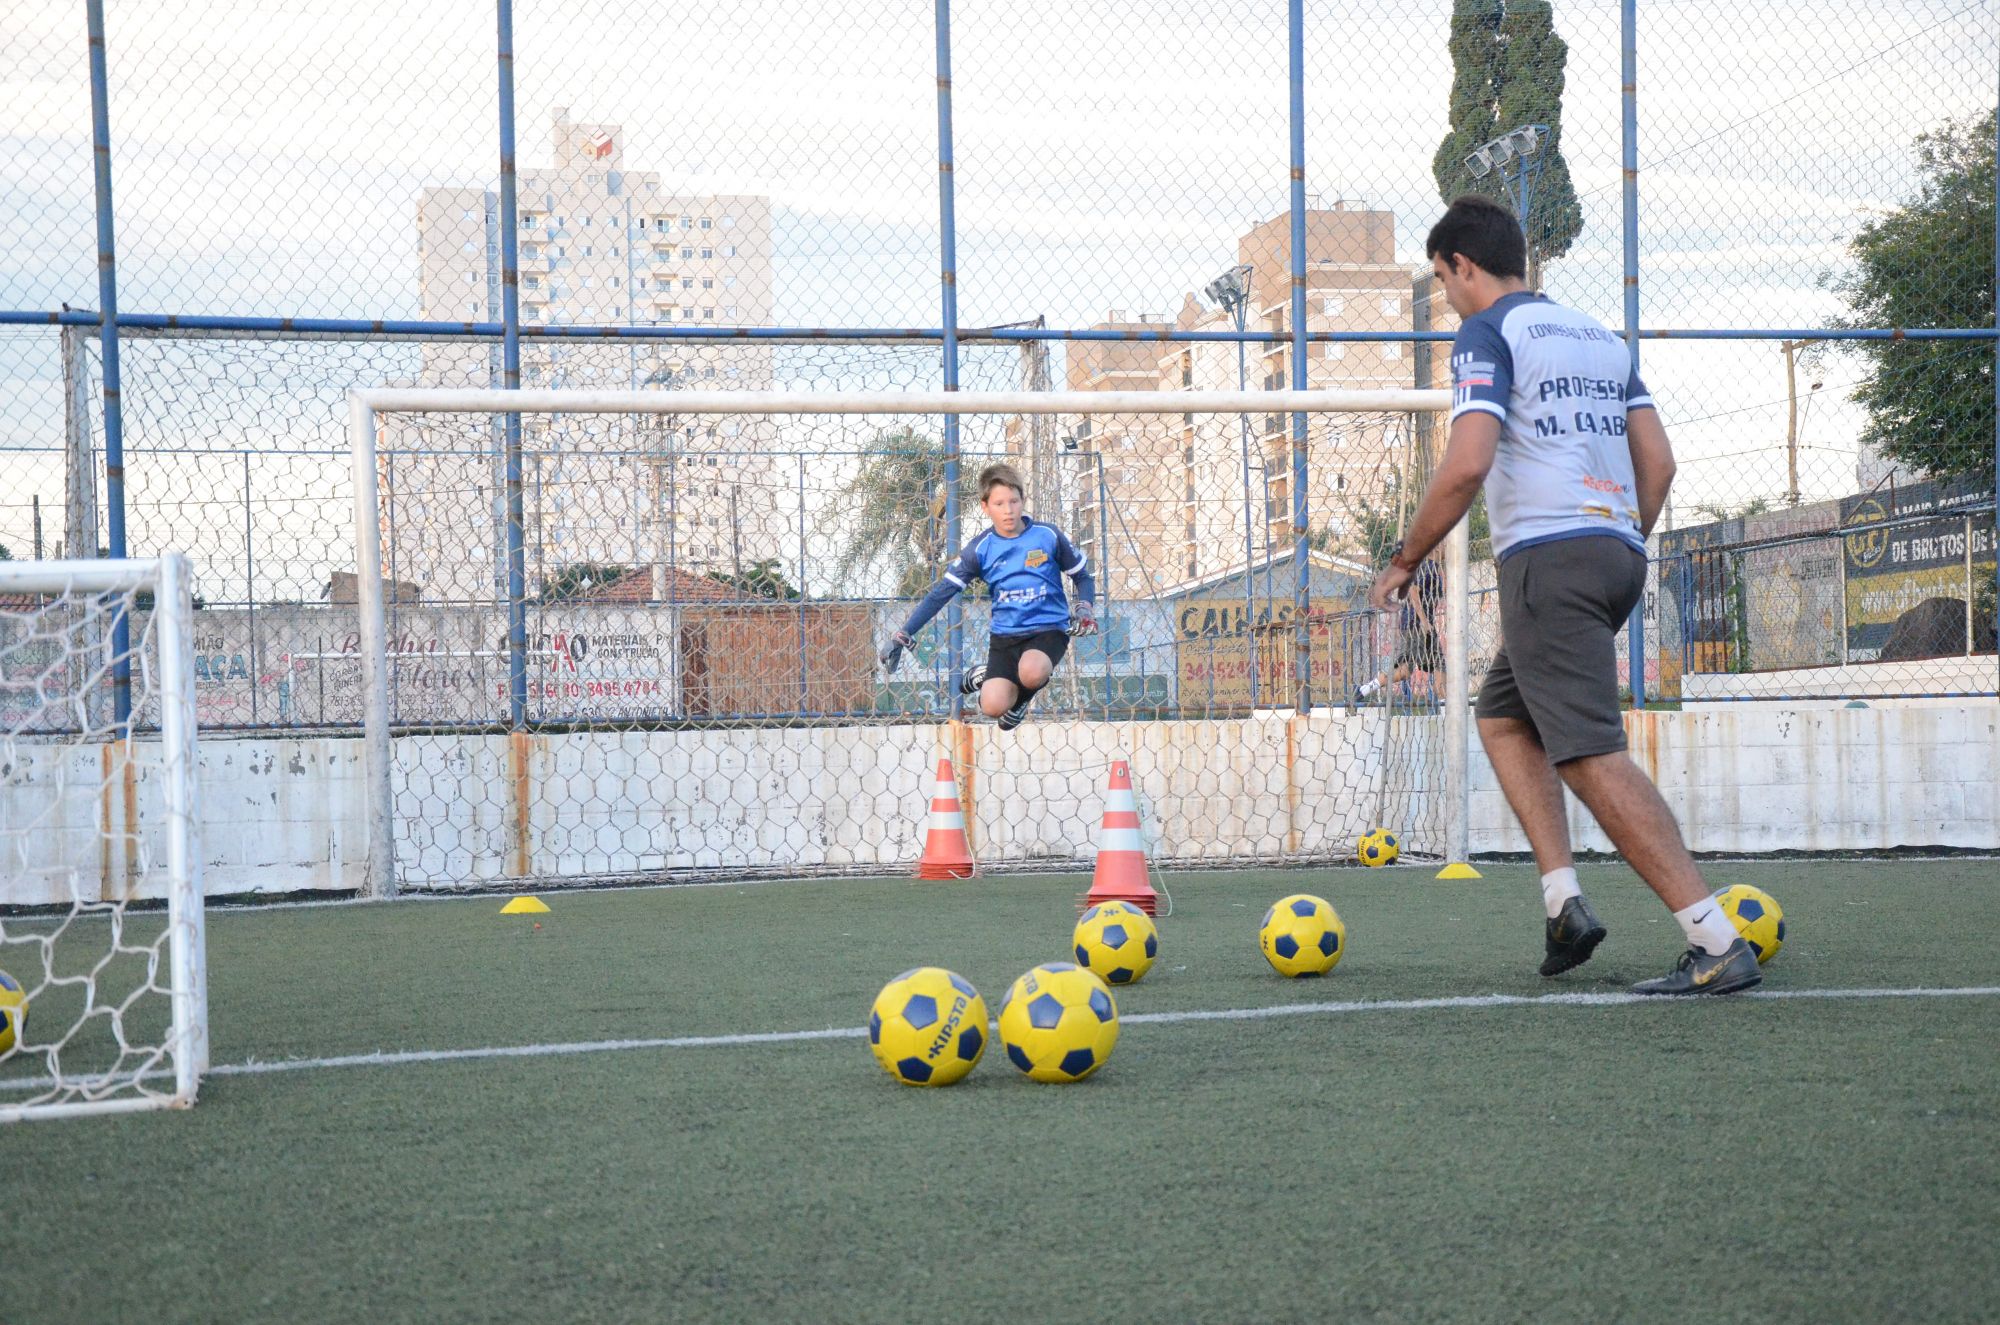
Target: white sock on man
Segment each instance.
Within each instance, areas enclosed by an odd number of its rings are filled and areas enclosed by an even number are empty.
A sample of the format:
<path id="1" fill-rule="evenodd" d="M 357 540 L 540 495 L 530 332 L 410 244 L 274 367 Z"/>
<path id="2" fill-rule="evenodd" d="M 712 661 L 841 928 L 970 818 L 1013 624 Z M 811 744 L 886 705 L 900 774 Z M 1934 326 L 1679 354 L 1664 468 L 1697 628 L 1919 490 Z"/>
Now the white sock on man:
<path id="1" fill-rule="evenodd" d="M 1379 678 L 1368 681 L 1359 687 L 1359 693 L 1364 697 L 1374 694 L 1381 686 Z"/>
<path id="2" fill-rule="evenodd" d="M 1541 885 L 1546 914 L 1551 919 L 1557 918 L 1566 900 L 1582 895 L 1575 868 L 1571 866 L 1558 869 L 1545 874 L 1541 877 Z"/>
<path id="3" fill-rule="evenodd" d="M 1697 903 L 1674 913 L 1674 918 L 1679 922 L 1690 945 L 1712 956 L 1723 954 L 1738 937 L 1737 930 L 1722 907 L 1712 895 Z"/>

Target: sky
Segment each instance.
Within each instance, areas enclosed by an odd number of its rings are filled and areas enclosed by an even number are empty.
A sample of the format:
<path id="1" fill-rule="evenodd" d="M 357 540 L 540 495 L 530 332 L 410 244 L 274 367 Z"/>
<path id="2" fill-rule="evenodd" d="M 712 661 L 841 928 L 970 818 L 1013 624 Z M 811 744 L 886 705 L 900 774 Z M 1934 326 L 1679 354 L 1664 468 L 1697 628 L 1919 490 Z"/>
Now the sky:
<path id="1" fill-rule="evenodd" d="M 406 317 L 417 312 L 416 200 L 432 185 L 491 186 L 498 154 L 491 0 L 108 0 L 121 306 L 128 311 Z M 1277 0 L 961 0 L 953 6 L 953 110 L 960 322 L 1088 325 L 1114 309 L 1166 313 L 1234 257 L 1235 235 L 1285 208 L 1288 186 L 1285 6 Z M 517 0 L 520 160 L 546 165 L 551 112 L 623 125 L 625 162 L 690 190 L 767 192 L 777 203 L 777 320 L 796 325 L 936 325 L 939 317 L 936 52 L 931 7 L 852 0 Z M 2000 59 L 2000 0 L 1647 1 L 1641 8 L 1639 76 L 1643 322 L 1658 327 L 1815 327 L 1842 311 L 1835 279 L 1854 231 L 1912 194 L 1914 136 L 1993 104 Z M 1347 199 L 1396 213 L 1399 259 L 1420 266 L 1422 234 L 1440 205 L 1429 162 L 1447 124 L 1449 0 L 1307 4 L 1306 184 L 1315 200 Z M 97 304 L 83 6 L 37 0 L 0 11 L 0 308 Z M 1644 369 L 1682 448 L 1684 500 L 1732 503 L 1782 487 L 1786 384 L 1775 344 L 1648 344 Z M 1618 6 L 1615 0 L 1555 0 L 1556 27 L 1569 44 L 1562 144 L 1586 213 L 1586 230 L 1548 273 L 1548 292 L 1618 325 L 1621 283 Z M 60 443 L 60 368 L 54 338 L 0 331 L 0 449 Z M 1802 432 L 1809 496 L 1850 491 L 1858 413 L 1844 395 L 1861 364 L 1835 355 L 1820 368 Z M 274 428 L 215 389 L 168 408 L 186 435 L 262 445 L 338 445 L 338 420 Z M 0 542 L 19 540 L 27 487 L 49 498 L 46 467 L 22 459 L 0 477 Z"/>

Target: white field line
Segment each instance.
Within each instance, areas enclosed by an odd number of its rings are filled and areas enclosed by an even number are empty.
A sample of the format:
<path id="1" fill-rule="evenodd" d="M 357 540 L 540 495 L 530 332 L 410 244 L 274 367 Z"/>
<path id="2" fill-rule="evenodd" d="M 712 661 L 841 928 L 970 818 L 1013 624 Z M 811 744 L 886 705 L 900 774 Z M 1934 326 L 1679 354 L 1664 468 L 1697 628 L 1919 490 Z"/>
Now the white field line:
<path id="1" fill-rule="evenodd" d="M 420 1063 L 561 1056 L 640 1050 L 722 1048 L 861 1038 L 864 1027 L 568 1042 L 445 1050 L 396 1051 L 317 1058 L 252 1061 L 211 1067 L 209 1077 L 249 1076 L 334 1068 L 393 1066 Z M 1702 998 L 1660 998 L 1624 992 L 1581 992 L 1531 996 L 1493 994 L 1400 1000 L 1362 1000 L 1291 1004 L 1252 1008 L 1176 1011 L 1125 1015 L 1120 1019 L 1127 1024 L 1156 1025 L 1387 1012 L 1414 1012 L 1461 1009 L 1702 1005 L 1712 1002 Z M 1926 999 L 2000 996 L 2000 986 L 1762 990 L 1731 996 L 1729 1001 Z M 56 1084 L 52 1078 L 0 1080 L 0 1091 L 47 1089 Z"/>

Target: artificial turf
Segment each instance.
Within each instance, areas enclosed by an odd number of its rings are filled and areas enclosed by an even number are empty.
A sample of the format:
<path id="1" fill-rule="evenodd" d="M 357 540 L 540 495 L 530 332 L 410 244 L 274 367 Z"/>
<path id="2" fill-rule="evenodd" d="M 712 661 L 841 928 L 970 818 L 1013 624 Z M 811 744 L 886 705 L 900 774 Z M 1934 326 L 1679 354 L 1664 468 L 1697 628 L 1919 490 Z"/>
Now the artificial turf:
<path id="1" fill-rule="evenodd" d="M 854 1038 L 213 1075 L 194 1110 L 0 1128 L 0 1321 L 251 1320 L 1330 1320 L 1978 1320 L 2000 1315 L 2000 997 L 1429 1008 L 1127 1025 L 1107 1067 L 1075 1087 L 1028 1084 L 995 1052 L 949 1091 L 896 1086 Z M 1016 876 L 945 885 L 873 880 L 560 894 L 545 917 L 500 917 L 496 898 L 210 914 L 211 1016 L 217 1065 L 366 1053 L 858 1027 L 879 984 L 918 962 L 952 966 L 996 1002 L 1021 969 L 1063 955 L 1082 879 Z M 1501 864 L 1479 882 L 1440 883 L 1413 869 L 1169 875 L 1175 902 L 1153 973 L 1118 996 L 1126 1014 L 1618 988 L 1666 968 L 1681 944 L 1670 917 L 1621 866 L 1586 867 L 1584 883 L 1613 932 L 1591 964 L 1554 983 L 1539 980 L 1541 906 L 1528 867 Z M 1756 882 L 1786 905 L 1790 938 L 1768 970 L 1770 990 L 2000 986 L 2000 895 L 1991 861 L 1716 864 L 1714 882 Z M 1285 982 L 1257 954 L 1255 924 L 1269 901 L 1294 890 L 1328 895 L 1348 922 L 1349 954 L 1327 980 Z"/>

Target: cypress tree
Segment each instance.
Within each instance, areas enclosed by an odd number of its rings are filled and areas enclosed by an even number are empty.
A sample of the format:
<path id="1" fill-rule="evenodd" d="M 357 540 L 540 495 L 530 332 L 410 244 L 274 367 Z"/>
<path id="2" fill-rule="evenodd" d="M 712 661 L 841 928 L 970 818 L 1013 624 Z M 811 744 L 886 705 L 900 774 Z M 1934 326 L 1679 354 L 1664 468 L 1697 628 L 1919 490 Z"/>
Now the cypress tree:
<path id="1" fill-rule="evenodd" d="M 1529 125 L 1546 125 L 1550 135 L 1541 146 L 1541 166 L 1535 181 L 1524 231 L 1529 241 L 1529 283 L 1538 286 L 1543 262 L 1565 254 L 1582 228 L 1582 213 L 1561 148 L 1561 101 L 1566 75 L 1567 45 L 1556 32 L 1549 0 L 1455 0 L 1450 32 L 1454 73 L 1450 105 L 1450 127 L 1434 158 L 1433 173 L 1443 201 L 1471 191 L 1507 199 L 1498 168 L 1475 180 L 1464 160 L 1477 147 L 1504 132 Z"/>

